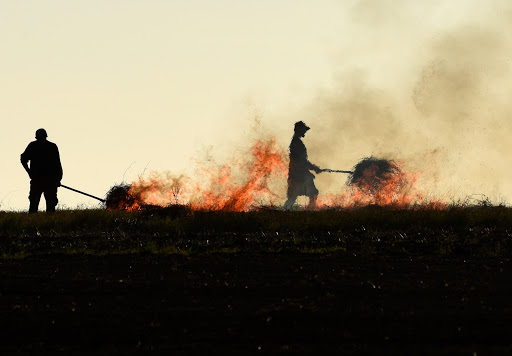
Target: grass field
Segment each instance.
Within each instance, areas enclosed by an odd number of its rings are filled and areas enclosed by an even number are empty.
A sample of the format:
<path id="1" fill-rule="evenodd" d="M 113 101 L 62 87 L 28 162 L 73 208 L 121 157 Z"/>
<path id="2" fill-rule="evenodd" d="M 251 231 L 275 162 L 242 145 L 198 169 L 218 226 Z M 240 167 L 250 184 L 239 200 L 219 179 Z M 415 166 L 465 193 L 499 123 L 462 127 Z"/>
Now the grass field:
<path id="1" fill-rule="evenodd" d="M 512 209 L 504 206 L 485 206 L 453 207 L 442 210 L 417 209 L 399 210 L 377 207 L 370 207 L 352 210 L 288 211 L 269 209 L 247 212 L 191 211 L 183 206 L 170 206 L 166 208 L 151 207 L 136 212 L 97 210 L 71 210 L 59 211 L 52 215 L 41 213 L 30 215 L 24 213 L 0 212 L 0 245 L 3 258 L 18 258 L 41 254 L 89 254 L 93 255 L 147 253 L 158 254 L 201 254 L 217 252 L 243 252 L 247 251 L 321 253 L 333 251 L 367 255 L 449 255 L 460 254 L 479 257 L 507 255 L 512 253 L 510 240 L 512 216 Z"/>
<path id="2" fill-rule="evenodd" d="M 441 210 L 417 209 L 398 210 L 373 206 L 353 210 L 285 211 L 269 208 L 248 212 L 222 212 L 192 211 L 184 206 L 149 207 L 137 212 L 97 210 L 64 210 L 52 215 L 0 212 L 0 315 L 2 322 L 0 348 L 1 352 L 93 352 L 99 354 L 121 354 L 149 351 L 188 355 L 216 351 L 226 354 L 273 352 L 292 354 L 331 352 L 338 354 L 437 355 L 510 354 L 512 350 L 512 301 L 512 263 L 512 208 L 482 204 L 477 206 L 454 206 Z"/>

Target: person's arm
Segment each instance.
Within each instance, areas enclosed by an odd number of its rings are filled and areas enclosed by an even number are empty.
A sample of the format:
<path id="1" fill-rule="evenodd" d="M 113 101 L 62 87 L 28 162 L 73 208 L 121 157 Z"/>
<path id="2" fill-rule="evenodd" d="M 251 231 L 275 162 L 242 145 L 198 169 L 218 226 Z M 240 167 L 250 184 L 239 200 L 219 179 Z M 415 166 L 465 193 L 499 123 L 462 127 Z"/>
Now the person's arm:
<path id="1" fill-rule="evenodd" d="M 308 168 L 311 170 L 315 171 L 316 174 L 317 172 L 317 174 L 322 172 L 322 169 L 321 169 L 316 165 L 308 161 Z"/>
<path id="2" fill-rule="evenodd" d="M 56 153 L 57 171 L 58 184 L 60 187 L 60 183 L 62 179 L 63 175 L 63 171 L 60 159 L 60 155 L 59 152 L 58 147 L 56 147 L 57 155 Z"/>
<path id="3" fill-rule="evenodd" d="M 307 151 L 304 145 L 305 157 L 306 161 L 306 165 L 309 170 L 312 170 L 316 172 L 314 173 L 318 173 L 317 174 L 322 172 L 322 170 L 316 165 L 310 162 L 307 153 Z"/>
<path id="4" fill-rule="evenodd" d="M 21 154 L 20 159 L 22 165 L 28 174 L 30 178 L 32 178 L 31 173 L 31 171 L 28 165 L 28 161 L 30 160 L 29 155 L 29 147 L 27 147 L 27 149 Z"/>

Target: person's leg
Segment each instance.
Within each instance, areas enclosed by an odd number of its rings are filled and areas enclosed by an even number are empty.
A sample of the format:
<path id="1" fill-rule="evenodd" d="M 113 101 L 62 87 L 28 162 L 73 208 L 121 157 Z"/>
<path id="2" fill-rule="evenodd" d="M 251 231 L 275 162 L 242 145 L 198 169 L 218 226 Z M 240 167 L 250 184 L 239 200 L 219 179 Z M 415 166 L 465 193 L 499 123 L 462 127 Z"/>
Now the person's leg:
<path id="1" fill-rule="evenodd" d="M 309 202 L 307 206 L 307 209 L 316 209 L 317 205 L 316 203 L 317 203 L 318 194 L 316 195 L 309 196 Z"/>
<path id="2" fill-rule="evenodd" d="M 313 180 L 311 180 L 307 185 L 307 195 L 309 199 L 309 203 L 308 204 L 307 209 L 315 209 L 317 206 L 317 200 L 319 192 L 315 185 Z"/>
<path id="3" fill-rule="evenodd" d="M 296 200 L 299 195 L 298 191 L 299 189 L 299 184 L 295 181 L 291 179 L 288 179 L 287 200 L 284 205 L 284 209 L 288 210 L 292 209 L 293 205 L 294 205 Z"/>
<path id="4" fill-rule="evenodd" d="M 58 204 L 57 191 L 57 186 L 55 183 L 51 182 L 51 183 L 46 184 L 44 191 L 44 195 L 46 203 L 46 212 L 51 213 L 55 212 L 56 205 Z"/>
<path id="5" fill-rule="evenodd" d="M 284 205 L 284 208 L 287 210 L 293 209 L 292 208 L 295 203 L 297 196 L 288 196 L 288 198 Z"/>
<path id="6" fill-rule="evenodd" d="M 40 182 L 36 180 L 31 180 L 30 185 L 29 200 L 30 204 L 29 209 L 29 213 L 36 213 L 38 210 L 39 203 L 40 201 L 41 195 L 43 191 L 41 182 Z"/>

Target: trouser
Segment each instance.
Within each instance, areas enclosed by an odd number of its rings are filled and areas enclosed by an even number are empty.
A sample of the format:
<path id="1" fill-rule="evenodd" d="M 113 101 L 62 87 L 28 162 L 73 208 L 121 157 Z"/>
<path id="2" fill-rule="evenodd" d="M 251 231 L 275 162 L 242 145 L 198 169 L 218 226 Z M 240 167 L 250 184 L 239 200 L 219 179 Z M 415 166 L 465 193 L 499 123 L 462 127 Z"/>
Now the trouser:
<path id="1" fill-rule="evenodd" d="M 29 209 L 29 213 L 33 213 L 37 212 L 40 200 L 42 194 L 44 194 L 45 199 L 46 203 L 46 212 L 55 212 L 55 208 L 58 202 L 57 196 L 57 192 L 58 184 L 55 180 L 41 179 L 32 179 L 31 184 L 29 196 L 30 205 Z"/>

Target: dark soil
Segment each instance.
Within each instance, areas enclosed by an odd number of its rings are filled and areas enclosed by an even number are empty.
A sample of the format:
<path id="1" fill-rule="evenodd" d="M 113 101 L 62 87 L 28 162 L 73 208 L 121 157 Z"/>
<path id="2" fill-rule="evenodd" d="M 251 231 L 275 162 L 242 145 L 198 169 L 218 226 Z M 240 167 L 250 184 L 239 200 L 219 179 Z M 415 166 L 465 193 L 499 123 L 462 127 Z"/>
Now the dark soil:
<path id="1" fill-rule="evenodd" d="M 225 253 L 202 255 L 118 255 L 94 256 L 53 254 L 0 260 L 0 324 L 0 354 L 19 351 L 36 353 L 59 351 L 70 353 L 122 354 L 155 351 L 178 355 L 207 354 L 241 354 L 276 352 L 288 354 L 407 355 L 503 355 L 512 353 L 512 264 L 507 257 L 466 258 L 455 256 L 370 256 L 362 257 L 345 254 L 283 253 L 273 254 L 243 252 L 238 254 Z"/>

